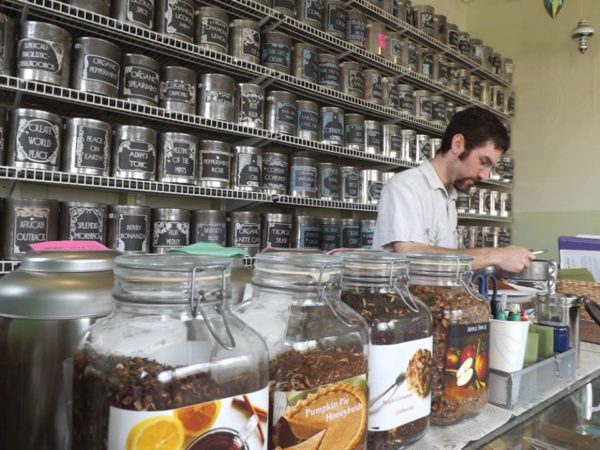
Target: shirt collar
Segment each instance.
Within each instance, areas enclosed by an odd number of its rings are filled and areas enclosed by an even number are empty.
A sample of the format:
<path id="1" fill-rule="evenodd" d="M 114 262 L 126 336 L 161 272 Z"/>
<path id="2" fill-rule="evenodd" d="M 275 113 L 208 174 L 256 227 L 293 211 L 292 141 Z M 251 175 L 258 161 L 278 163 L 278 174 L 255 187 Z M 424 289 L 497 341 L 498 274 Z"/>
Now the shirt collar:
<path id="1" fill-rule="evenodd" d="M 419 166 L 419 170 L 421 171 L 427 181 L 429 185 L 432 190 L 440 189 L 447 195 L 450 200 L 454 200 L 457 198 L 458 194 L 454 186 L 450 186 L 450 190 L 447 191 L 430 161 L 427 161 Z"/>

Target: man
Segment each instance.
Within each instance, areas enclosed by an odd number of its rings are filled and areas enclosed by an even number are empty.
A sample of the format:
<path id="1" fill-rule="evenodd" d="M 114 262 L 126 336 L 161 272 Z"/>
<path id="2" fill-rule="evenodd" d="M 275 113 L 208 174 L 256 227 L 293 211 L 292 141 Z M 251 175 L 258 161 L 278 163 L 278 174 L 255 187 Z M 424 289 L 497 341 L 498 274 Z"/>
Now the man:
<path id="1" fill-rule="evenodd" d="M 466 254 L 473 257 L 473 269 L 494 265 L 510 272 L 521 272 L 535 256 L 529 249 L 515 246 L 496 248 L 457 249 L 457 215 L 455 202 L 458 191 L 467 192 L 474 184 L 489 178 L 492 169 L 509 146 L 509 138 L 506 128 L 490 111 L 477 107 L 472 107 L 454 114 L 443 136 L 441 146 L 434 158 L 418 167 L 401 172 L 390 179 L 382 190 L 373 242 L 373 249 L 384 249 L 401 253 L 415 253 Z"/>

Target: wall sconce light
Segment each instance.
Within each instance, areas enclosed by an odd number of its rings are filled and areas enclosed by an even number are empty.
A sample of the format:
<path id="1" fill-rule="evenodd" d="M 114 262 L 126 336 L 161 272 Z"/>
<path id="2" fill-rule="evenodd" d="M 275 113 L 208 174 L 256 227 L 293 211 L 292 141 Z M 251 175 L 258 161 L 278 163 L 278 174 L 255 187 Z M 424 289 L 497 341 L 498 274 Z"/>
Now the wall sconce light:
<path id="1" fill-rule="evenodd" d="M 580 53 L 584 54 L 588 48 L 588 42 L 593 36 L 595 32 L 595 29 L 587 24 L 587 21 L 582 19 L 578 22 L 577 26 L 571 33 L 571 38 L 577 42 Z"/>

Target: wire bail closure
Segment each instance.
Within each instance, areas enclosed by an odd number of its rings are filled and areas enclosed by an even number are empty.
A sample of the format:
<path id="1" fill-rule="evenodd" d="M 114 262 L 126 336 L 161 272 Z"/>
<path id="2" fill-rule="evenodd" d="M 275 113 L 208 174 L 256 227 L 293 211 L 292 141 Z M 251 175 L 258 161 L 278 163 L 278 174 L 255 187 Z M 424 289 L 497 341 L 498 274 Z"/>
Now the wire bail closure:
<path id="1" fill-rule="evenodd" d="M 394 274 L 394 270 L 396 261 L 391 261 L 389 268 L 389 277 L 388 286 L 392 291 L 397 293 L 398 295 L 409 309 L 416 313 L 420 311 L 419 310 L 416 304 L 412 295 L 409 290 L 405 288 L 408 283 L 409 278 L 408 271 L 395 275 Z"/>

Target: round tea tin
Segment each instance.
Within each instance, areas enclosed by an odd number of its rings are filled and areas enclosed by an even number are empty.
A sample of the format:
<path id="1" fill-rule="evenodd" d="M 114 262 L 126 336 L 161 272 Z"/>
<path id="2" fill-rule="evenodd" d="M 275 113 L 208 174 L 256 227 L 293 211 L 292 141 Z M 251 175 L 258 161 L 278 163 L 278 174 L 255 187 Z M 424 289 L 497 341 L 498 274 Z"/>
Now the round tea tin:
<path id="1" fill-rule="evenodd" d="M 107 245 L 110 248 L 126 254 L 143 253 L 149 252 L 150 229 L 151 223 L 151 208 L 142 206 L 114 205 L 108 206 Z"/>
<path id="2" fill-rule="evenodd" d="M 189 245 L 190 225 L 190 211 L 182 209 L 168 208 L 156 208 L 152 210 L 152 242 L 151 249 L 152 253 L 165 253 L 172 248 L 183 247 Z"/>
<path id="3" fill-rule="evenodd" d="M 159 149 L 158 181 L 168 183 L 195 184 L 197 179 L 198 155 L 199 138 L 191 134 L 174 132 L 166 132 L 159 135 Z"/>
<path id="4" fill-rule="evenodd" d="M 62 170 L 66 172 L 77 174 L 105 176 L 109 176 L 109 165 L 111 150 L 112 128 L 109 123 L 93 119 L 83 118 L 70 118 L 66 119 L 66 125 L 62 155 Z"/>
<path id="5" fill-rule="evenodd" d="M 168 110 L 190 114 L 194 114 L 196 110 L 196 93 L 197 77 L 195 72 L 184 67 L 174 66 L 164 66 L 161 72 L 160 95 L 160 106 Z"/>
<path id="6" fill-rule="evenodd" d="M 146 29 L 153 29 L 154 21 L 155 0 L 112 0 L 112 17 L 122 22 L 128 23 Z"/>
<path id="7" fill-rule="evenodd" d="M 157 132 L 150 128 L 138 126 L 119 125 L 115 127 L 113 143 L 112 176 L 122 178 L 129 178 L 154 181 L 156 177 L 156 166 Z"/>
<path id="8" fill-rule="evenodd" d="M 136 103 L 153 106 L 158 106 L 160 88 L 159 63 L 154 59 L 144 55 L 127 53 L 123 55 L 123 67 L 121 87 L 121 97 L 126 100 Z"/>
<path id="9" fill-rule="evenodd" d="M 195 4 L 193 0 L 155 0 L 156 6 L 155 31 L 168 36 L 187 42 L 193 42 L 194 38 Z"/>
<path id="10" fill-rule="evenodd" d="M 212 6 L 204 6 L 197 9 L 196 14 L 195 43 L 203 48 L 217 52 L 228 53 L 229 31 L 229 18 L 226 12 L 220 8 Z"/>
<path id="11" fill-rule="evenodd" d="M 72 88 L 77 90 L 105 95 L 112 97 L 118 97 L 121 65 L 121 52 L 120 48 L 111 42 L 99 38 L 89 37 L 80 37 L 75 40 L 74 47 L 73 69 L 71 78 L 72 82 Z"/>
<path id="12" fill-rule="evenodd" d="M 230 188 L 231 160 L 231 150 L 230 145 L 226 142 L 214 140 L 201 140 L 199 146 L 199 185 L 203 187 L 226 188 Z"/>
<path id="13" fill-rule="evenodd" d="M 202 74 L 199 88 L 199 92 L 198 111 L 199 115 L 208 119 L 219 120 L 230 122 L 234 122 L 235 112 L 235 104 L 234 100 L 235 88 L 235 81 L 230 76 L 219 74 Z"/>
<path id="14" fill-rule="evenodd" d="M 88 202 L 60 202 L 60 208 L 59 231 L 59 240 L 82 241 L 95 241 L 104 244 L 106 236 L 107 207 L 105 204 Z"/>
<path id="15" fill-rule="evenodd" d="M 225 211 L 217 210 L 196 210 L 192 212 L 192 219 L 191 242 L 212 243 L 223 246 L 226 246 L 227 237 L 226 233 L 227 215 Z"/>

